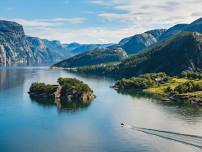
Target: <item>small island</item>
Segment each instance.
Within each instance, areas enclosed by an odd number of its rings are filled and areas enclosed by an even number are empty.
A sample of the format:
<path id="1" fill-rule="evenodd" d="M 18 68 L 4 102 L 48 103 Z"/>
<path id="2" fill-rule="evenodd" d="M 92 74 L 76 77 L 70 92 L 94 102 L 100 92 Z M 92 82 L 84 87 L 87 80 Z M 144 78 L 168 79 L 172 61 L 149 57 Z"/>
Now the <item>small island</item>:
<path id="1" fill-rule="evenodd" d="M 88 103 L 92 101 L 95 97 L 94 93 L 93 95 L 93 90 L 86 84 L 84 82 L 74 78 L 59 78 L 57 82 L 59 83 L 56 85 L 47 84 L 43 83 L 39 83 L 37 82 L 32 84 L 29 90 L 30 97 L 34 97 L 36 99 L 46 99 L 59 102 L 65 102 L 69 101 L 74 102 Z"/>
<path id="2" fill-rule="evenodd" d="M 120 92 L 127 93 L 141 92 L 142 93 L 158 96 L 161 99 L 165 101 L 177 101 L 189 103 L 202 105 L 202 72 L 195 72 L 187 70 L 188 71 L 184 71 L 178 76 L 172 77 L 167 75 L 164 73 L 150 73 L 127 79 L 122 79 L 117 81 L 113 87 L 115 89 Z"/>

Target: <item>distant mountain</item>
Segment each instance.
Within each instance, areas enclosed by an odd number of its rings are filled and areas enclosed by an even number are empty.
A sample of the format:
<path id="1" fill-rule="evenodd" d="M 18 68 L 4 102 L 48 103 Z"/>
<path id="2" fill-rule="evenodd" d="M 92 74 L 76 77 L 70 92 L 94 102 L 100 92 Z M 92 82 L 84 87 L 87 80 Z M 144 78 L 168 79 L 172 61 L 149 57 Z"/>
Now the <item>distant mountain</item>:
<path id="1" fill-rule="evenodd" d="M 153 45 L 154 44 L 158 42 L 159 38 L 166 30 L 164 29 L 156 29 L 158 30 L 153 30 L 145 32 L 146 33 L 139 34 L 126 38 L 122 39 L 119 43 L 120 46 L 129 54 L 133 54 L 137 53 L 142 50 Z"/>
<path id="2" fill-rule="evenodd" d="M 70 68 L 75 67 L 86 66 L 100 64 L 114 62 L 119 62 L 122 60 L 127 58 L 128 57 L 126 52 L 122 49 L 120 48 L 96 48 L 96 49 L 89 51 L 85 52 L 70 58 L 60 62 L 52 66 L 57 67 Z"/>
<path id="3" fill-rule="evenodd" d="M 170 28 L 160 36 L 159 40 L 162 41 L 160 40 L 164 40 L 168 38 L 181 32 L 197 32 L 202 33 L 202 18 L 200 18 L 190 24 L 178 24 Z"/>
<path id="4" fill-rule="evenodd" d="M 202 33 L 202 18 L 200 18 L 190 24 L 179 24 L 175 25 L 167 30 L 163 29 L 160 29 L 148 31 L 144 33 L 135 35 L 127 38 L 122 39 L 119 43 L 120 46 L 129 54 L 133 54 L 137 53 L 158 43 L 171 37 L 172 36 L 177 34 L 181 32 L 197 32 Z"/>
<path id="5" fill-rule="evenodd" d="M 14 22 L 8 21 L 2 21 L 1 19 L 0 24 L 0 66 L 4 66 L 17 65 L 21 64 L 24 65 L 31 65 L 52 64 L 59 61 L 60 61 L 68 57 L 72 56 L 72 55 L 68 49 L 63 46 L 59 41 L 51 41 L 34 37 L 30 37 L 25 35 L 22 25 L 19 24 Z"/>
<path id="6" fill-rule="evenodd" d="M 62 44 L 58 41 L 51 41 L 43 39 L 27 36 L 26 37 L 23 28 L 20 24 L 13 22 L 0 20 L 0 66 L 5 65 L 17 65 L 15 64 L 31 65 L 52 64 L 60 61 L 70 57 L 84 52 L 98 49 L 102 49 L 106 48 L 111 49 L 115 47 L 119 47 L 123 49 L 130 55 L 138 53 L 145 49 L 152 48 L 173 36 L 178 34 L 182 32 L 197 32 L 202 33 L 202 18 L 200 18 L 195 21 L 189 24 L 178 24 L 172 27 L 167 30 L 163 29 L 159 29 L 148 31 L 147 32 L 122 39 L 118 44 L 80 44 L 78 43 Z"/>
<path id="7" fill-rule="evenodd" d="M 168 30 L 166 29 L 153 29 L 155 30 L 151 30 L 144 33 L 150 34 L 158 41 L 162 34 L 163 34 Z"/>
<path id="8" fill-rule="evenodd" d="M 63 44 L 66 49 L 67 47 L 67 49 L 72 51 L 73 50 L 74 50 L 82 45 L 76 42 L 72 42 L 74 43 L 67 44 Z"/>
<path id="9" fill-rule="evenodd" d="M 26 40 L 32 51 L 35 62 L 35 64 L 52 64 L 60 61 L 68 57 L 72 56 L 72 55 L 68 49 L 63 46 L 59 41 L 51 41 L 44 39 L 39 39 L 41 38 L 27 36 L 26 39 Z"/>
<path id="10" fill-rule="evenodd" d="M 95 49 L 96 48 L 104 48 L 112 45 L 114 44 L 81 44 L 77 43 L 65 44 L 61 44 L 60 41 L 54 40 L 56 41 L 50 41 L 45 39 L 41 39 L 36 37 L 26 36 L 23 29 L 22 25 L 19 24 L 14 22 L 8 21 L 0 21 L 0 66 L 7 65 L 16 65 L 20 64 L 25 65 L 46 65 L 55 63 L 70 57 L 79 53 Z"/>
<path id="11" fill-rule="evenodd" d="M 2 21 L 1 19 L 0 24 L 0 66 L 10 65 L 19 64 L 26 64 L 26 65 L 34 63 L 33 55 L 32 51 L 27 43 L 25 34 L 23 28 L 20 24 L 14 22 L 6 21 Z"/>
<path id="12" fill-rule="evenodd" d="M 200 18 L 196 20 L 187 26 L 183 31 L 197 32 L 202 33 L 202 18 Z"/>
<path id="13" fill-rule="evenodd" d="M 124 46 L 127 42 L 128 44 L 129 39 L 130 41 L 133 36 L 129 36 L 131 37 L 124 38 L 121 40 L 120 41 L 118 44 L 121 46 Z"/>
<path id="14" fill-rule="evenodd" d="M 75 43 L 65 44 L 65 46 L 66 48 L 71 51 L 72 54 L 77 54 L 92 50 L 96 48 L 106 48 L 115 44 L 111 43 L 107 44 L 81 44 L 74 42 Z"/>
<path id="15" fill-rule="evenodd" d="M 193 70 L 202 69 L 202 34 L 201 34 L 194 32 L 182 32 L 164 41 L 149 49 L 148 49 L 141 53 L 137 55 L 130 57 L 122 62 L 113 72 L 120 76 L 121 77 L 128 77 L 146 73 L 155 72 L 164 72 L 171 75 L 176 75 L 180 73 L 184 70 Z"/>
<path id="16" fill-rule="evenodd" d="M 186 28 L 188 24 L 178 24 L 170 28 L 166 31 L 163 33 L 162 34 L 159 38 L 160 41 L 164 40 L 172 36 L 181 32 Z"/>

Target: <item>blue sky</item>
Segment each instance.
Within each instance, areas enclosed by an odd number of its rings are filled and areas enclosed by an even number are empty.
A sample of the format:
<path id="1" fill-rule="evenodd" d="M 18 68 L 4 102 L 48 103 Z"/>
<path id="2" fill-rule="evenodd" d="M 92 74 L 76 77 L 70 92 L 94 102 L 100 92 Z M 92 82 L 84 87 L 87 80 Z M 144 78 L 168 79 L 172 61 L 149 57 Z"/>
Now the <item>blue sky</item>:
<path id="1" fill-rule="evenodd" d="M 177 23 L 188 23 L 202 16 L 202 0 L 140 0 L 69 0 L 0 0 L 0 19 L 15 21 L 23 25 L 27 35 L 36 36 L 41 38 L 56 39 L 66 43 L 75 42 L 73 41 L 84 43 L 102 43 L 117 42 L 122 38 L 156 28 L 167 28 Z"/>

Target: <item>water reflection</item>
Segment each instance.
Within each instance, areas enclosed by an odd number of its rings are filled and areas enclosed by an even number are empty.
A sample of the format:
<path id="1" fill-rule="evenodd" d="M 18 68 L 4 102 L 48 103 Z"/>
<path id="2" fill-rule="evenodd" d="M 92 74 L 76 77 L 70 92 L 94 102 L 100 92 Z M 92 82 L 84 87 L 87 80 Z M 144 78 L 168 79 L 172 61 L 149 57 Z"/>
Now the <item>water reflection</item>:
<path id="1" fill-rule="evenodd" d="M 163 106 L 167 109 L 171 110 L 175 113 L 185 117 L 187 119 L 192 119 L 196 117 L 201 117 L 202 115 L 202 106 L 198 105 L 190 104 L 185 102 L 177 101 L 162 101 L 162 98 L 160 96 L 152 94 L 140 92 L 129 91 L 125 92 L 117 91 L 120 94 L 130 96 L 137 99 L 139 98 L 140 99 L 142 98 L 149 99 L 149 101 L 154 103 L 159 104 Z"/>
<path id="2" fill-rule="evenodd" d="M 146 93 L 139 91 L 128 90 L 126 91 L 117 90 L 116 89 L 117 93 L 124 95 L 132 96 L 133 97 L 138 98 L 142 98 L 142 97 L 150 99 L 158 99 L 154 101 L 160 101 L 161 97 L 157 95 L 153 94 Z"/>
<path id="3" fill-rule="evenodd" d="M 75 112 L 79 111 L 88 110 L 86 109 L 90 106 L 91 102 L 85 103 L 78 101 L 71 101 L 73 102 L 67 101 L 59 101 L 61 100 L 55 101 L 50 99 L 38 98 L 30 97 L 31 101 L 34 103 L 36 103 L 41 106 L 48 108 L 53 107 L 57 107 L 58 112 Z"/>
<path id="4" fill-rule="evenodd" d="M 24 83 L 25 79 L 25 71 L 22 69 L 8 69 L 10 70 L 5 69 L 4 70 L 0 70 L 0 91 L 3 90 L 13 88 L 18 86 Z"/>
<path id="5" fill-rule="evenodd" d="M 10 152 L 21 151 L 49 151 L 49 152 L 56 151 L 64 152 L 67 151 L 81 151 L 92 152 L 96 151 L 100 152 L 105 151 L 123 151 L 132 152 L 136 151 L 141 152 L 145 151 L 152 152 L 161 152 L 163 150 L 167 152 L 179 151 L 193 151 L 197 152 L 198 150 L 191 146 L 186 145 L 169 140 L 130 130 L 121 128 L 120 123 L 123 122 L 135 126 L 154 129 L 189 134 L 202 136 L 202 120 L 202 109 L 197 106 L 178 105 L 171 103 L 163 103 L 159 100 L 155 100 L 153 97 L 140 94 L 133 94 L 132 96 L 127 94 L 119 94 L 113 89 L 109 87 L 114 84 L 114 80 L 102 77 L 72 74 L 62 70 L 50 70 L 47 68 L 29 68 L 19 69 L 13 69 L 1 70 L 0 88 L 4 91 L 0 91 L 0 151 Z M 57 81 L 58 77 L 75 77 L 87 83 L 94 91 L 96 98 L 92 103 L 85 104 L 77 102 L 67 102 L 63 103 L 45 100 L 31 99 L 27 93 L 32 82 L 43 82 L 53 84 Z M 152 129 L 149 133 L 154 133 Z M 13 88 L 11 89 L 2 89 L 4 88 Z"/>

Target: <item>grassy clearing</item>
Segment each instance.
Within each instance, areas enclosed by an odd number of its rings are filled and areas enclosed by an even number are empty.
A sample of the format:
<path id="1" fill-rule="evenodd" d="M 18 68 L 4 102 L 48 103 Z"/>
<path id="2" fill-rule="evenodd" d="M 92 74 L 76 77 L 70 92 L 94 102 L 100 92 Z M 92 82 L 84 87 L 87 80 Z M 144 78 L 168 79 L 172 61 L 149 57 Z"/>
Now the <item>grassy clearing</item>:
<path id="1" fill-rule="evenodd" d="M 167 94 L 165 91 L 166 88 L 169 87 L 173 89 L 174 89 L 179 85 L 189 81 L 191 80 L 184 78 L 172 78 L 168 83 L 162 84 L 159 85 L 151 88 L 146 89 L 142 90 L 147 93 L 157 94 L 159 95 L 166 96 Z M 201 83 L 202 83 L 202 80 L 194 80 L 194 82 Z M 195 92 L 191 93 L 188 94 L 194 94 Z M 198 92 L 201 93 L 202 96 L 202 92 L 200 91 Z"/>
<path id="2" fill-rule="evenodd" d="M 151 95 L 156 95 L 163 99 L 168 99 L 182 101 L 186 101 L 190 103 L 197 103 L 202 104 L 202 80 L 201 78 L 202 74 L 198 75 L 198 73 L 192 73 L 189 75 L 185 77 L 170 77 L 168 76 L 164 73 L 151 73 L 149 74 L 145 74 L 138 77 L 133 77 L 129 79 L 124 79 L 117 81 L 115 85 L 114 86 L 116 89 L 124 92 L 126 90 L 140 91 Z"/>

